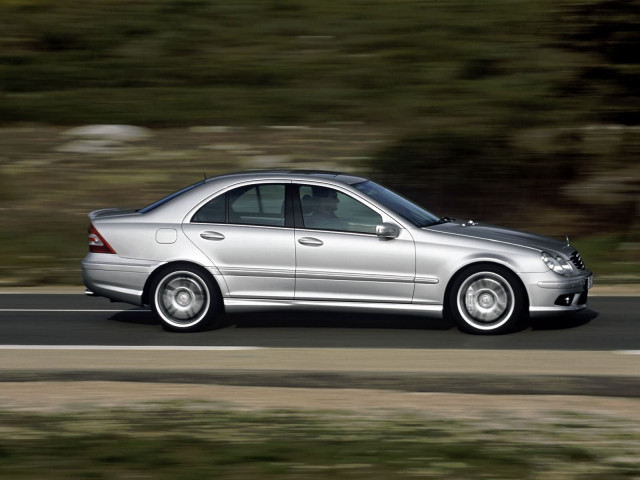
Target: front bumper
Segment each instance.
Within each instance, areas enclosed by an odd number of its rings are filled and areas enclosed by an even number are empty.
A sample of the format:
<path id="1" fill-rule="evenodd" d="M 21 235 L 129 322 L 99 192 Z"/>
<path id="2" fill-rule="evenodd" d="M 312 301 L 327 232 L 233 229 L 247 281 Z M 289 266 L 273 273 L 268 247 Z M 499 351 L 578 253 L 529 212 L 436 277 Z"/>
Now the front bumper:
<path id="1" fill-rule="evenodd" d="M 531 279 L 527 284 L 530 304 L 529 311 L 531 317 L 546 315 L 568 313 L 582 310 L 587 307 L 588 292 L 593 284 L 593 274 L 589 271 L 585 271 L 579 276 L 568 278 L 550 278 L 545 275 L 545 278 L 537 278 Z"/>

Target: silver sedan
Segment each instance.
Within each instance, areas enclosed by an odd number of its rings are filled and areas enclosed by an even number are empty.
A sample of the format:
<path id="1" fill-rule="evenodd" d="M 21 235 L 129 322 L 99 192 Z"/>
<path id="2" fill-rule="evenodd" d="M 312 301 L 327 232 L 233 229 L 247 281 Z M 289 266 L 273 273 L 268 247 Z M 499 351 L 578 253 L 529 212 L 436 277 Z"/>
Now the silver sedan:
<path id="1" fill-rule="evenodd" d="M 464 331 L 478 334 L 501 333 L 518 328 L 529 316 L 574 312 L 585 308 L 593 277 L 576 250 L 567 242 L 493 226 L 441 218 L 376 183 L 361 177 L 327 172 L 284 171 L 238 173 L 209 178 L 181 190 L 140 210 L 106 209 L 90 212 L 89 252 L 81 264 L 87 294 L 150 307 L 165 328 L 172 331 L 196 331 L 213 327 L 223 312 L 290 308 L 401 313 L 450 318 Z"/>

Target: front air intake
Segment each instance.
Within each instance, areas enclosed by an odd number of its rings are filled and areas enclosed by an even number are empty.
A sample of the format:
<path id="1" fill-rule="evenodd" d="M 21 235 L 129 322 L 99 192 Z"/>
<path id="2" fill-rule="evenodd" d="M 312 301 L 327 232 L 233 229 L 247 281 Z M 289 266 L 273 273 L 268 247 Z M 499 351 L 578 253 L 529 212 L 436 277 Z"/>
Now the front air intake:
<path id="1" fill-rule="evenodd" d="M 571 254 L 570 259 L 571 261 L 578 270 L 583 270 L 585 269 L 585 265 L 580 255 L 577 251 L 575 251 Z"/>

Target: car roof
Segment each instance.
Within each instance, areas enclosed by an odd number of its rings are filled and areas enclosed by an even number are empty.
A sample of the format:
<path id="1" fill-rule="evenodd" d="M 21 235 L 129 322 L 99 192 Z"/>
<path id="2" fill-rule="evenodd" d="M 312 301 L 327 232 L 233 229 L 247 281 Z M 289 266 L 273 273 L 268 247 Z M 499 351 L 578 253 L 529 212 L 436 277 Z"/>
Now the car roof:
<path id="1" fill-rule="evenodd" d="M 207 178 L 204 182 L 217 181 L 227 179 L 254 179 L 283 178 L 304 181 L 305 178 L 320 178 L 329 179 L 346 184 L 351 185 L 368 180 L 365 178 L 341 172 L 321 170 L 299 170 L 293 169 L 291 170 L 254 170 L 225 174 L 218 176 Z"/>
<path id="2" fill-rule="evenodd" d="M 185 203 L 191 207 L 194 203 L 202 200 L 205 192 L 208 196 L 212 191 L 206 187 L 222 188 L 253 181 L 261 182 L 273 180 L 274 183 L 283 181 L 304 182 L 310 179 L 322 179 L 348 186 L 367 181 L 367 179 L 343 173 L 318 170 L 257 170 L 234 173 L 230 173 L 207 178 L 174 193 L 138 211 L 142 213 L 149 213 L 157 211 L 161 211 L 163 215 L 171 211 L 180 212 L 184 207 Z"/>

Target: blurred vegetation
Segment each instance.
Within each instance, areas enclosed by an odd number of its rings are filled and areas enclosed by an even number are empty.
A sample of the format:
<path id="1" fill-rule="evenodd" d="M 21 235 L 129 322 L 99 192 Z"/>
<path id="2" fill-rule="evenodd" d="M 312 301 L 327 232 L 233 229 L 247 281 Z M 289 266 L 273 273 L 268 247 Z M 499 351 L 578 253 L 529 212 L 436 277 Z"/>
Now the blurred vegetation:
<path id="1" fill-rule="evenodd" d="M 200 402 L 154 405 L 126 409 L 118 408 L 51 413 L 7 411 L 0 412 L 0 423 L 3 433 L 0 443 L 0 476 L 12 479 L 76 479 L 144 478 L 197 480 L 205 478 L 228 479 L 264 479 L 268 478 L 303 479 L 459 479 L 463 478 L 624 480 L 640 475 L 640 465 L 636 454 L 640 436 L 633 423 L 613 414 L 589 415 L 569 411 L 557 413 L 550 419 L 524 416 L 520 418 L 495 410 L 482 421 L 471 415 L 465 420 L 444 417 L 439 419 L 403 413 L 369 415 L 338 412 L 286 411 L 242 412 Z"/>
<path id="2" fill-rule="evenodd" d="M 211 0 L 87 0 L 7 0 L 0 5 L 0 90 L 0 122 L 41 122 L 53 124 L 126 123 L 158 126 L 224 122 L 320 122 L 326 120 L 351 120 L 413 125 L 416 119 L 448 119 L 451 127 L 490 125 L 506 129 L 608 120 L 617 123 L 638 123 L 638 36 L 636 26 L 640 4 L 621 0 L 577 1 L 533 0 L 398 0 L 323 0 L 241 0 L 230 2 Z"/>
<path id="3" fill-rule="evenodd" d="M 640 274 L 640 95 L 640 36 L 637 32 L 639 0 L 400 0 L 392 2 L 380 0 L 236 0 L 86 0 L 6 0 L 0 3 L 0 125 L 8 129 L 38 125 L 131 124 L 160 129 L 210 125 L 230 125 L 254 128 L 265 125 L 339 126 L 359 122 L 370 127 L 368 145 L 351 154 L 370 159 L 366 165 L 346 159 L 332 163 L 339 168 L 370 174 L 443 215 L 461 216 L 559 235 L 568 233 L 588 238 L 588 245 L 613 244 L 613 252 L 598 252 L 587 262 L 610 273 Z M 0 266 L 12 271 L 27 257 L 46 257 L 47 273 L 64 258 L 76 262 L 69 242 L 38 247 L 31 253 L 16 238 L 28 238 L 25 217 L 55 229 L 62 239 L 85 220 L 65 216 L 64 225 L 50 226 L 47 220 L 61 209 L 74 211 L 104 196 L 139 205 L 152 200 L 147 196 L 100 174 L 89 176 L 99 158 L 101 170 L 114 170 L 121 180 L 137 174 L 144 191 L 170 191 L 179 187 L 174 170 L 189 150 L 189 173 L 244 169 L 248 164 L 210 152 L 211 160 L 192 154 L 201 141 L 168 151 L 159 163 L 127 171 L 121 157 L 72 154 L 53 153 L 61 142 L 36 140 L 31 140 L 42 149 L 23 152 L 4 135 L 0 155 L 0 216 L 30 210 L 2 233 Z M 35 206 L 46 202 L 46 192 L 36 192 L 41 203 L 27 196 L 36 172 L 53 167 L 54 186 L 35 182 L 59 194 L 39 219 Z M 300 145 L 290 142 L 289 167 L 319 156 L 304 153 Z M 64 179 L 82 176 L 72 168 L 88 173 L 91 183 L 73 187 Z M 348 144 L 344 131 L 339 129 L 326 143 Z M 44 272 L 28 275 L 28 282 L 52 281 Z M 155 184 L 151 173 L 166 177 Z M 263 142 L 252 149 L 270 150 Z"/>

